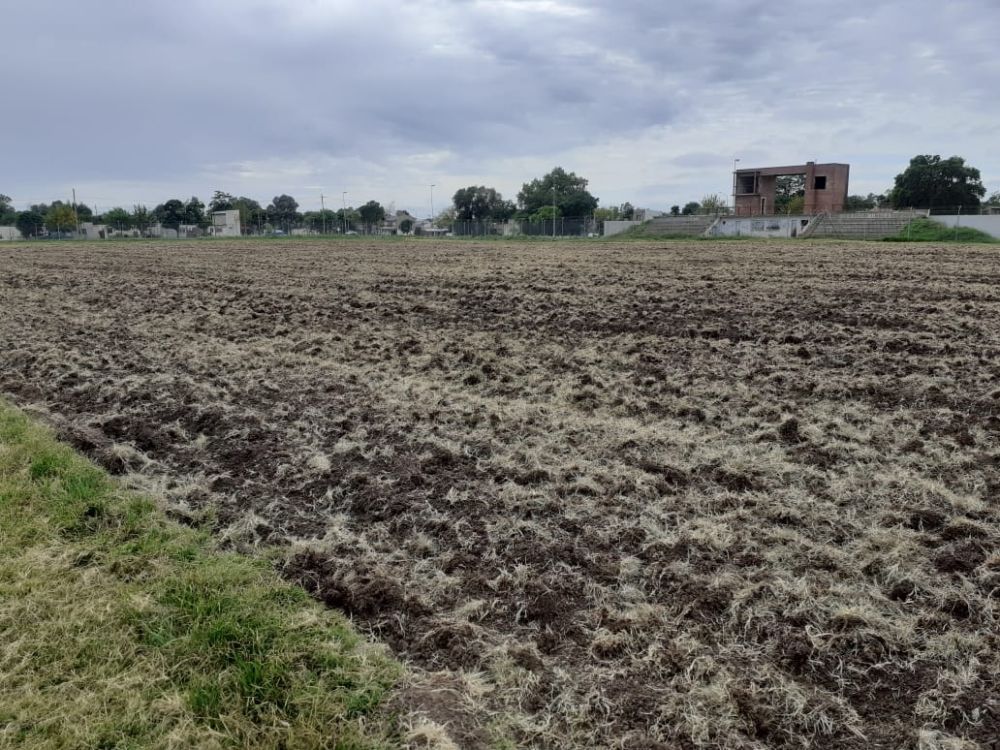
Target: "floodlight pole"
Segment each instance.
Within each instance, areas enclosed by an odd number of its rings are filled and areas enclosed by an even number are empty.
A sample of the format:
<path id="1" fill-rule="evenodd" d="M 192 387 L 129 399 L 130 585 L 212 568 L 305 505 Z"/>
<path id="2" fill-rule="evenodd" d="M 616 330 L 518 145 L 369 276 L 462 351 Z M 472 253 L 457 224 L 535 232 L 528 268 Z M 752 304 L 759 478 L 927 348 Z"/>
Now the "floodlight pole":
<path id="1" fill-rule="evenodd" d="M 734 158 L 733 165 L 733 177 L 732 175 L 733 185 L 732 191 L 733 199 L 733 215 L 736 216 L 736 201 L 737 179 L 736 175 L 737 167 L 736 165 L 740 162 L 740 158 Z"/>

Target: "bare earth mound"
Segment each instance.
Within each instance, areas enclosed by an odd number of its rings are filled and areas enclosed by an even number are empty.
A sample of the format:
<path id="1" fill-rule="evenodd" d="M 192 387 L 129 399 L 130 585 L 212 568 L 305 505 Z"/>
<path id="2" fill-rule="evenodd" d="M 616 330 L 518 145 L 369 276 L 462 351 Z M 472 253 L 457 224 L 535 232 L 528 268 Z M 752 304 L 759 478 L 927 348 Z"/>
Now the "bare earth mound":
<path id="1" fill-rule="evenodd" d="M 445 725 L 460 747 L 487 747 L 505 737 L 518 746 L 654 748 L 991 748 L 1000 736 L 1000 444 L 1000 257 L 994 249 L 820 244 L 526 244 L 162 243 L 146 245 L 0 248 L 0 393 L 49 415 L 77 445 L 113 470 L 160 491 L 178 516 L 211 519 L 232 546 L 280 545 L 285 574 L 371 629 L 426 676 L 398 699 Z"/>

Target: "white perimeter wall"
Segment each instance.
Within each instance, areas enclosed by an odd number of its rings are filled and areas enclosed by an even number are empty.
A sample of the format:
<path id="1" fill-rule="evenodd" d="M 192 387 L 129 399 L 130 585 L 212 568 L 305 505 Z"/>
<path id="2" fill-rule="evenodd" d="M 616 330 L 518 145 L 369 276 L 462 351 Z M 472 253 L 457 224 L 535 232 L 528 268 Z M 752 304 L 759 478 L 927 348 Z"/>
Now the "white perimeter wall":
<path id="1" fill-rule="evenodd" d="M 12 241 L 21 239 L 20 231 L 16 227 L 10 226 L 0 226 L 0 241 Z"/>
<path id="2" fill-rule="evenodd" d="M 632 227 L 641 225 L 643 221 L 632 221 L 604 221 L 603 228 L 603 236 L 611 236 L 625 232 Z"/>
<path id="3" fill-rule="evenodd" d="M 950 227 L 960 226 L 963 227 L 970 227 L 987 233 L 1000 240 L 1000 215 L 932 215 L 931 219 Z"/>

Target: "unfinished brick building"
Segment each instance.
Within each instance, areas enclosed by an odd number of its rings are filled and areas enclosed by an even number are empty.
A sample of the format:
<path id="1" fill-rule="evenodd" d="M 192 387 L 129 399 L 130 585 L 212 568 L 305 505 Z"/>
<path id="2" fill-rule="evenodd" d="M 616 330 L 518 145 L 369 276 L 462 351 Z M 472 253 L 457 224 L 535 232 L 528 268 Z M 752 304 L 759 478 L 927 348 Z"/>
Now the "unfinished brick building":
<path id="1" fill-rule="evenodd" d="M 737 215 L 748 216 L 774 214 L 776 182 L 778 177 L 803 175 L 805 179 L 804 213 L 810 215 L 821 213 L 838 213 L 844 210 L 848 193 L 849 165 L 837 163 L 818 164 L 808 161 L 805 165 L 742 169 L 736 170 L 733 176 L 735 210 Z"/>

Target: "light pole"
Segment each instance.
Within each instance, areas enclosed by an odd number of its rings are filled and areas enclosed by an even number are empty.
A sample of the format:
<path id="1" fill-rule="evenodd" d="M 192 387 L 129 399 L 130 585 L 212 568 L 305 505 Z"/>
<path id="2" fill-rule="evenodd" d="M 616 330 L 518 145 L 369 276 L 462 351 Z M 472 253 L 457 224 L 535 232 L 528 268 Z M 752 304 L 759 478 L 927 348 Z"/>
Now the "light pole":
<path id="1" fill-rule="evenodd" d="M 343 232 L 346 237 L 347 231 L 347 224 L 346 201 L 346 196 L 347 192 L 345 190 L 342 194 L 343 220 L 343 225 L 344 227 Z"/>
<path id="2" fill-rule="evenodd" d="M 430 188 L 430 214 L 431 224 L 433 228 L 434 217 L 435 217 L 434 211 L 433 194 L 433 190 L 436 185 L 431 183 Z"/>
<path id="3" fill-rule="evenodd" d="M 736 165 L 740 162 L 740 158 L 734 158 L 733 165 L 733 173 L 732 177 L 733 183 L 732 191 L 733 199 L 733 211 L 734 217 L 736 214 L 736 200 L 737 180 L 736 173 L 737 169 Z"/>

